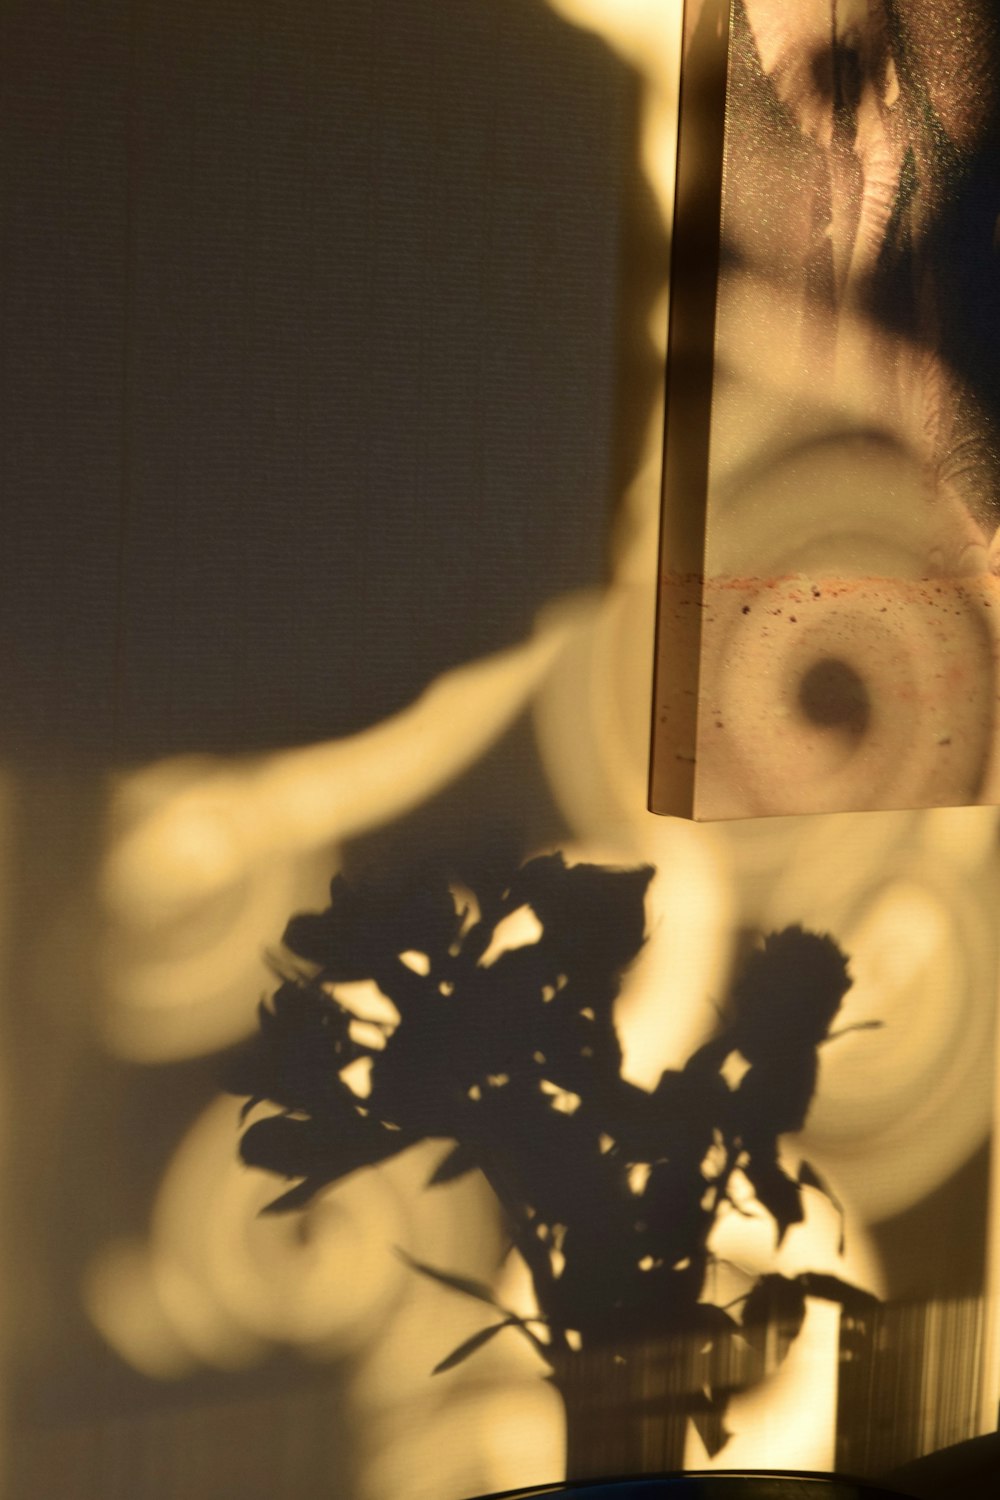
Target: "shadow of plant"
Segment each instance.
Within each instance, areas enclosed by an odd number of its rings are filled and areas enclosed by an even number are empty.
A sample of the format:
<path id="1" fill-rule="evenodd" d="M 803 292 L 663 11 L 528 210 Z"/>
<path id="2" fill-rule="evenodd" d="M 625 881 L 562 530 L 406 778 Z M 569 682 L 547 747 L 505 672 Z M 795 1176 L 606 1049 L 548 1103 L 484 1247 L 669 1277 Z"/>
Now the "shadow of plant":
<path id="1" fill-rule="evenodd" d="M 779 1161 L 778 1137 L 801 1129 L 816 1087 L 819 1048 L 838 1033 L 830 1030 L 851 981 L 845 956 L 832 939 L 792 927 L 766 937 L 737 978 L 715 1036 L 648 1092 L 625 1081 L 613 1010 L 623 974 L 645 942 L 644 896 L 653 871 L 568 864 L 557 853 L 529 860 L 501 887 L 464 893 L 443 879 L 404 883 L 333 881 L 326 911 L 293 917 L 283 937 L 282 984 L 260 1011 L 260 1032 L 231 1058 L 226 1086 L 248 1098 L 242 1118 L 264 1101 L 281 1109 L 246 1127 L 240 1149 L 247 1164 L 296 1180 L 266 1211 L 297 1210 L 326 1186 L 431 1137 L 455 1142 L 431 1178 L 431 1187 L 479 1169 L 501 1200 L 511 1238 L 533 1278 L 539 1314 L 527 1319 L 500 1305 L 487 1284 L 411 1260 L 414 1269 L 494 1309 L 494 1319 L 439 1362 L 435 1373 L 452 1368 L 509 1327 L 527 1336 L 561 1382 L 581 1351 L 608 1349 L 620 1363 L 639 1342 L 686 1340 L 697 1356 L 685 1403 L 711 1453 L 725 1444 L 724 1413 L 738 1367 L 742 1385 L 763 1373 L 765 1332 L 776 1327 L 784 1350 L 801 1328 L 809 1295 L 832 1300 L 862 1319 L 875 1299 L 829 1274 L 759 1275 L 738 1301 L 722 1308 L 704 1299 L 711 1230 L 721 1212 L 745 1212 L 753 1200 L 775 1220 L 777 1244 L 803 1216 L 802 1188 L 833 1194 L 807 1162 L 793 1179 Z"/>

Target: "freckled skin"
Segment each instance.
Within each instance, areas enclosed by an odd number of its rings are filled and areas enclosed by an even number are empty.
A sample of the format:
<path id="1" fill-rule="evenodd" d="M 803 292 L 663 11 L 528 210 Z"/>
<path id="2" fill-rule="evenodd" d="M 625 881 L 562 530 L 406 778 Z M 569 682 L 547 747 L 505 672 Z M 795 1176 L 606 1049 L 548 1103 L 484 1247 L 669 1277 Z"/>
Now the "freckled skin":
<path id="1" fill-rule="evenodd" d="M 990 802 L 996 794 L 996 683 L 1000 677 L 1000 638 L 991 623 L 1000 548 L 1000 360 L 996 356 L 995 169 L 998 17 L 978 0 L 946 6 L 931 0 L 740 0 L 733 13 L 722 221 L 725 250 L 717 293 L 703 578 L 685 609 L 680 579 L 663 578 L 664 655 L 697 662 L 696 717 L 667 680 L 661 692 L 669 756 L 694 769 L 653 774 L 653 806 L 706 819 Z M 825 658 L 843 660 L 863 684 L 871 707 L 864 734 L 842 735 L 799 714 L 799 686 L 813 665 Z M 952 594 L 951 620 L 941 620 L 915 586 L 940 577 Z M 823 587 L 801 603 L 791 592 L 814 577 Z M 726 590 L 744 595 L 727 607 Z"/>

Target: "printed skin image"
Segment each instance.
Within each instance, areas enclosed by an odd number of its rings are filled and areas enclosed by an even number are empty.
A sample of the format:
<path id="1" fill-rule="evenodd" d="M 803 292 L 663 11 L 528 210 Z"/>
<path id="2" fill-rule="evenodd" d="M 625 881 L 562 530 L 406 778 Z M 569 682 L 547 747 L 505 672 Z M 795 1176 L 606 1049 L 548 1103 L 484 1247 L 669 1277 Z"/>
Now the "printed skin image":
<path id="1" fill-rule="evenodd" d="M 996 28 L 970 11 L 945 28 L 935 7 L 808 3 L 794 7 L 754 0 L 733 8 L 720 199 L 722 249 L 715 314 L 703 555 L 696 575 L 676 574 L 666 545 L 663 629 L 677 633 L 694 610 L 697 722 L 690 745 L 670 744 L 671 725 L 684 717 L 669 675 L 653 738 L 666 769 L 653 776 L 654 804 L 662 811 L 683 811 L 664 779 L 671 756 L 695 760 L 694 816 L 706 818 L 990 802 L 998 797 L 996 738 L 997 609 L 992 550 L 998 520 L 996 339 L 994 119 L 996 106 Z M 717 45 L 712 27 L 728 7 L 690 7 L 689 59 Z"/>

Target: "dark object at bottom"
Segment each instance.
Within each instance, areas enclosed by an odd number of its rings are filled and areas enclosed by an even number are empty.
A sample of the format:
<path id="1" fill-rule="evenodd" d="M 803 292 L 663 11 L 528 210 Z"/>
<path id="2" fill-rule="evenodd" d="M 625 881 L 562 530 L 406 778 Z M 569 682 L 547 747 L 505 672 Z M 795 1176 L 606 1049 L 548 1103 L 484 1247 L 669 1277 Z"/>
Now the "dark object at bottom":
<path id="1" fill-rule="evenodd" d="M 563 1500 L 896 1500 L 911 1493 L 901 1488 L 885 1488 L 862 1481 L 831 1475 L 799 1473 L 752 1473 L 711 1471 L 628 1479 L 573 1482 L 503 1493 L 488 1500 L 529 1500 L 533 1497 L 556 1496 Z"/>
<path id="2" fill-rule="evenodd" d="M 990 1433 L 940 1450 L 898 1468 L 885 1476 L 885 1483 L 898 1488 L 900 1493 L 926 1500 L 990 1500 L 1000 1492 L 1000 1433 Z"/>

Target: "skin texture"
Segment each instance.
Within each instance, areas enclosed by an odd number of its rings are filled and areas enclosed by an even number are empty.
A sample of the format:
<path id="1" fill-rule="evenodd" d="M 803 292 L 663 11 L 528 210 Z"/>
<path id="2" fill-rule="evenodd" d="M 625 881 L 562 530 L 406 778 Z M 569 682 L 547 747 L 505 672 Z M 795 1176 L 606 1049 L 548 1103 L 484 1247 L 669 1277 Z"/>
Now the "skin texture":
<path id="1" fill-rule="evenodd" d="M 1000 376 L 995 219 L 1000 206 L 991 141 L 995 89 L 980 17 L 961 7 L 942 16 L 905 0 L 738 0 L 730 33 L 722 213 L 722 261 L 716 302 L 704 562 L 676 568 L 663 616 L 680 635 L 695 610 L 699 678 L 694 816 L 709 818 L 990 802 L 997 793 L 998 529 L 1000 522 Z M 853 680 L 867 709 L 863 724 L 840 701 L 806 703 L 802 685 L 828 682 L 830 665 Z M 659 708 L 665 723 L 679 712 L 672 702 Z"/>

